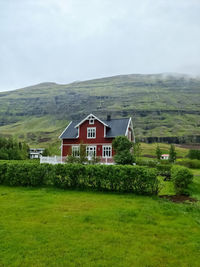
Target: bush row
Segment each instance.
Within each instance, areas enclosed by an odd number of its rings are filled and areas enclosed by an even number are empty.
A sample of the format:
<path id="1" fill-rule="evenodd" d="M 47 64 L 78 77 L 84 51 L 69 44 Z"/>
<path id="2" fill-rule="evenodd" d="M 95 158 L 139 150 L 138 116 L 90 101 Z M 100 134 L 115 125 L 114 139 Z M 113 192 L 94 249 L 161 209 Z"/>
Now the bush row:
<path id="1" fill-rule="evenodd" d="M 0 184 L 16 186 L 30 186 L 53 185 L 60 188 L 91 189 L 102 191 L 132 192 L 139 194 L 144 194 L 153 195 L 158 193 L 158 185 L 157 172 L 154 168 L 148 169 L 147 167 L 135 166 L 105 165 L 92 165 L 70 164 L 59 164 L 55 165 L 43 164 L 31 164 L 25 163 L 21 164 L 5 163 L 0 165 Z"/>

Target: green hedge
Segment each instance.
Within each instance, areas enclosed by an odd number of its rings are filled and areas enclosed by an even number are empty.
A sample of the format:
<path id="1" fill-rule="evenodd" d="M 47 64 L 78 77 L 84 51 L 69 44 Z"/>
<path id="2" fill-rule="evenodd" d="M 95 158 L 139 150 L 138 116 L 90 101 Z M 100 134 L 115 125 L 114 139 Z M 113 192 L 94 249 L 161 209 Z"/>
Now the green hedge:
<path id="1" fill-rule="evenodd" d="M 191 160 L 193 159 L 182 159 L 184 160 L 177 161 L 176 164 L 187 167 L 187 168 L 191 168 L 198 169 L 200 168 L 200 160 L 195 159 Z"/>
<path id="2" fill-rule="evenodd" d="M 186 167 L 178 166 L 173 166 L 171 170 L 171 174 L 173 185 L 174 183 L 174 188 L 177 194 L 182 194 L 187 193 L 187 190 L 190 183 L 192 182 L 193 176 L 192 172 L 187 168 Z"/>
<path id="3" fill-rule="evenodd" d="M 43 164 L 30 164 L 26 163 L 20 164 L 13 164 L 5 163 L 0 165 L 0 183 L 3 184 L 17 186 L 30 186 L 53 185 L 57 187 L 67 189 L 67 188 L 86 189 L 92 189 L 100 191 L 132 192 L 139 194 L 144 194 L 153 195 L 158 193 L 158 187 L 159 183 L 157 177 L 157 170 L 139 166 L 101 165 L 92 165 L 70 164 L 59 164 L 55 165 Z"/>
<path id="4" fill-rule="evenodd" d="M 158 174 L 166 178 L 166 180 L 170 180 L 171 176 L 171 171 L 172 165 L 170 164 L 158 164 L 156 168 L 157 168 L 158 172 Z"/>

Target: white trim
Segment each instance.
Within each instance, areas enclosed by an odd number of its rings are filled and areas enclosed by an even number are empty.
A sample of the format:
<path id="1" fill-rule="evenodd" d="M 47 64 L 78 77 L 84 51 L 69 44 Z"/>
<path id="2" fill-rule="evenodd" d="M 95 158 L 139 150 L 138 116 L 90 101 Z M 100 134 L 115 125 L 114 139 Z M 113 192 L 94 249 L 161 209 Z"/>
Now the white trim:
<path id="1" fill-rule="evenodd" d="M 110 145 L 113 143 L 85 143 L 83 144 L 87 146 L 92 145 Z M 81 144 L 72 143 L 70 144 L 63 144 L 63 146 L 70 146 L 75 145 L 79 145 Z"/>
<path id="2" fill-rule="evenodd" d="M 106 126 L 104 124 L 104 139 L 106 136 Z"/>
<path id="3" fill-rule="evenodd" d="M 131 119 L 130 117 L 127 127 L 125 134 L 125 136 L 128 136 L 128 131 L 131 120 Z"/>
<path id="4" fill-rule="evenodd" d="M 104 125 L 108 127 L 110 127 L 102 121 L 94 115 L 93 114 L 89 114 L 89 115 L 74 127 L 77 128 L 79 126 L 88 119 L 89 119 L 90 116 L 94 116 L 93 117 Z"/>
<path id="5" fill-rule="evenodd" d="M 103 145 L 102 148 L 102 158 L 112 158 L 112 145 Z M 110 153 L 111 151 L 111 155 L 109 156 L 104 156 L 104 148 L 107 148 L 105 147 L 110 147 L 111 149 Z"/>
<path id="6" fill-rule="evenodd" d="M 71 121 L 61 134 L 59 137 L 60 140 L 62 135 L 65 131 L 66 131 L 69 126 L 71 125 L 72 121 Z M 64 139 L 65 139 L 65 138 L 64 137 Z"/>
<path id="7" fill-rule="evenodd" d="M 72 145 L 71 149 L 72 153 L 73 156 L 78 157 L 78 156 L 73 155 L 73 148 L 78 148 L 78 153 L 80 157 L 80 145 Z"/>
<path id="8" fill-rule="evenodd" d="M 80 131 L 80 127 L 78 127 L 78 133 L 77 138 L 79 138 Z"/>
<path id="9" fill-rule="evenodd" d="M 96 139 L 96 127 L 87 127 L 87 139 Z M 88 134 L 89 130 L 95 130 L 95 136 L 93 137 L 88 137 Z"/>
<path id="10" fill-rule="evenodd" d="M 61 150 L 61 158 L 63 155 L 63 141 L 62 139 Z"/>

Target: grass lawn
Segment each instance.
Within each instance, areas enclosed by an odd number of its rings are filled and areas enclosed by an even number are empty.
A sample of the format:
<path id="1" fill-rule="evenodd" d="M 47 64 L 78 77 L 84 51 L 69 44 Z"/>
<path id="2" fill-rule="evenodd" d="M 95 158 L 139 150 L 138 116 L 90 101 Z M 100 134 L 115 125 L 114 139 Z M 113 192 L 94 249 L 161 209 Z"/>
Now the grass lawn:
<path id="1" fill-rule="evenodd" d="M 162 154 L 169 154 L 170 146 L 170 144 L 162 143 L 155 143 L 149 144 L 145 143 L 141 143 L 141 154 L 142 156 L 146 155 L 153 156 L 156 158 L 156 148 L 158 144 L 162 152 Z M 184 157 L 188 154 L 189 150 L 190 149 L 183 148 L 176 145 L 175 144 L 175 148 L 177 155 L 177 157 Z"/>
<path id="2" fill-rule="evenodd" d="M 71 191 L 66 191 L 50 188 L 21 188 L 0 186 L 0 266 L 128 266 L 199 266 L 200 258 L 200 204 L 177 204 L 155 197 L 147 197 L 125 194 Z M 200 178 L 195 176 L 195 182 L 191 187 L 192 194 L 200 199 Z"/>

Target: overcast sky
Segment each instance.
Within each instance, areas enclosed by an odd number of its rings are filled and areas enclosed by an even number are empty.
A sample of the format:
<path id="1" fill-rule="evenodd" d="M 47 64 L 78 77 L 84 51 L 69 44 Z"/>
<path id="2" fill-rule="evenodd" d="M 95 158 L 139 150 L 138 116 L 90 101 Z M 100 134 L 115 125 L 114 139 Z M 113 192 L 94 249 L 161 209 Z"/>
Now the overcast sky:
<path id="1" fill-rule="evenodd" d="M 76 80 L 84 80 L 121 74 L 174 72 L 200 75 L 200 0 L 0 0 L 0 91 L 15 89 L 42 82 L 70 83 Z"/>

